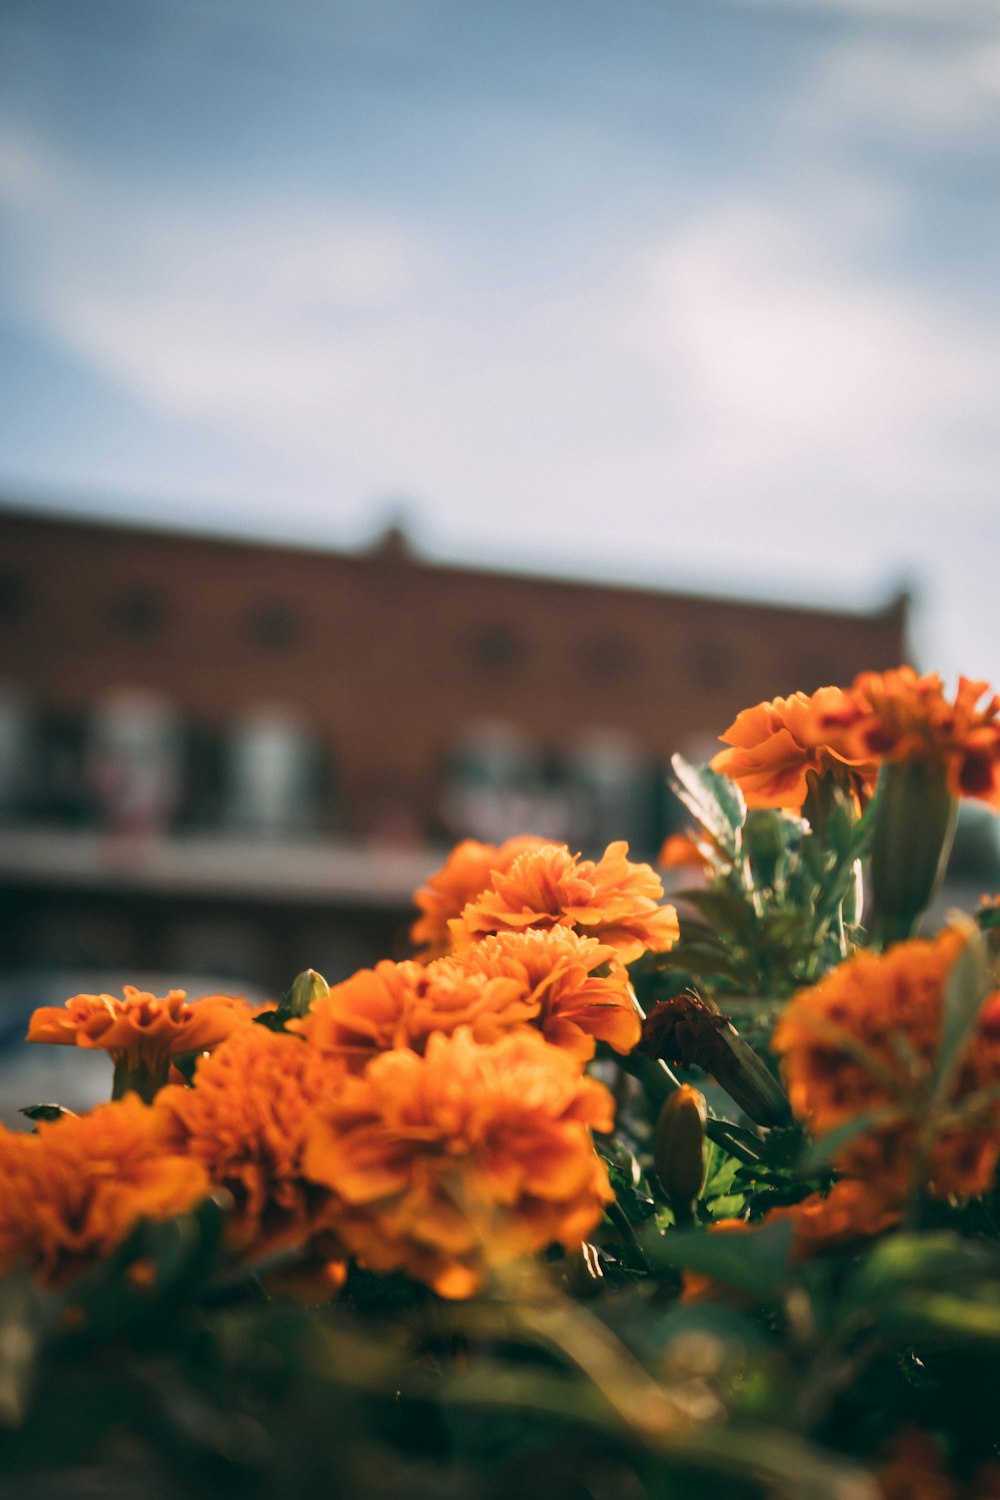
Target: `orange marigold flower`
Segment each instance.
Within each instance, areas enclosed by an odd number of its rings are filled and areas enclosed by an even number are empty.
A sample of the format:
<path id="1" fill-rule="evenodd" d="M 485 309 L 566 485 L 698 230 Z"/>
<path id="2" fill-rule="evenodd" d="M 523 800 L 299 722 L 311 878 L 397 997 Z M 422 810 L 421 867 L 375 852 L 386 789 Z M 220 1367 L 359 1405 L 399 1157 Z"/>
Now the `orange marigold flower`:
<path id="1" fill-rule="evenodd" d="M 450 1034 L 460 1026 L 468 1026 L 477 1041 L 490 1041 L 517 1026 L 534 1022 L 540 1006 L 516 977 L 488 971 L 474 972 L 456 965 L 450 957 L 444 957 L 429 963 L 381 961 L 372 969 L 364 969 L 331 988 L 327 996 L 316 1002 L 306 1017 L 290 1023 L 290 1029 L 300 1032 L 322 1050 L 342 1055 L 356 1068 L 363 1067 L 372 1054 L 402 1047 L 422 1052 L 430 1036 L 437 1032 Z"/>
<path id="2" fill-rule="evenodd" d="M 31 1042 L 54 1043 L 108 1051 L 115 1063 L 127 1057 L 153 1070 L 164 1069 L 171 1058 L 186 1053 L 210 1050 L 253 1017 L 254 1011 L 240 996 L 212 995 L 188 1002 L 184 990 L 172 990 L 164 999 L 125 985 L 122 999 L 106 994 L 80 994 L 68 1000 L 64 1006 L 40 1007 L 31 1016 L 27 1038 Z"/>
<path id="3" fill-rule="evenodd" d="M 961 677 L 953 703 L 946 698 L 941 678 L 935 673 L 920 676 L 909 666 L 880 673 L 861 673 L 852 684 L 853 711 L 841 717 L 839 728 L 849 753 L 890 763 L 917 758 L 943 766 L 949 790 L 955 798 L 979 798 L 1000 810 L 1000 695 L 992 695 L 981 708 L 976 705 L 989 690 L 989 684 Z"/>
<path id="4" fill-rule="evenodd" d="M 545 840 L 529 835 L 520 835 L 496 846 L 469 839 L 457 844 L 442 868 L 429 878 L 426 885 L 416 892 L 413 900 L 422 913 L 411 929 L 411 938 L 415 946 L 422 948 L 421 958 L 432 958 L 447 952 L 451 945 L 448 922 L 460 914 L 467 903 L 489 886 L 494 872 L 506 872 L 517 856 L 526 850 L 542 846 Z"/>
<path id="5" fill-rule="evenodd" d="M 674 834 L 667 837 L 662 846 L 657 857 L 657 862 L 663 869 L 690 868 L 703 871 L 710 868 L 710 862 L 705 853 L 693 837 L 687 834 Z"/>
<path id="6" fill-rule="evenodd" d="M 142 1219 L 162 1219 L 190 1211 L 211 1190 L 207 1175 L 200 1163 L 176 1151 L 168 1141 L 161 1117 L 132 1095 L 79 1116 L 67 1116 L 52 1122 L 40 1122 L 34 1135 L 0 1129 L 0 1271 L 5 1273 L 23 1264 L 49 1286 L 60 1286 L 118 1248 Z"/>
<path id="7" fill-rule="evenodd" d="M 798 691 L 788 698 L 780 697 L 742 711 L 720 738 L 729 748 L 718 753 L 710 762 L 712 770 L 726 775 L 738 784 L 749 808 L 801 809 L 807 797 L 809 773 L 838 780 L 862 803 L 874 788 L 878 768 L 877 757 L 869 752 L 855 753 L 849 749 L 842 723 L 854 714 L 852 697 L 837 687 L 822 687 L 810 696 Z"/>
<path id="8" fill-rule="evenodd" d="M 402 1269 L 447 1297 L 468 1297 L 484 1284 L 490 1268 L 557 1243 L 574 1249 L 596 1225 L 612 1195 L 604 1166 L 594 1151 L 590 1130 L 609 1131 L 613 1122 L 613 1101 L 604 1086 L 582 1075 L 574 1059 L 529 1030 L 518 1031 L 488 1045 L 477 1044 L 466 1027 L 451 1036 L 432 1035 L 424 1057 L 403 1048 L 373 1058 L 362 1077 L 348 1077 L 343 1090 L 317 1115 L 305 1153 L 305 1171 L 342 1200 L 338 1229 L 345 1244 L 361 1263 L 378 1272 Z"/>
<path id="9" fill-rule="evenodd" d="M 573 855 L 565 845 L 544 845 L 520 853 L 506 873 L 495 872 L 489 885 L 449 925 L 457 948 L 491 933 L 560 927 L 575 928 L 616 949 L 620 962 L 629 963 L 647 950 L 667 951 L 680 936 L 675 908 L 659 904 L 664 892 L 661 881 L 649 865 L 629 862 L 626 842 L 614 842 L 598 862 Z"/>
<path id="10" fill-rule="evenodd" d="M 884 1108 L 885 1118 L 844 1146 L 835 1159 L 850 1174 L 881 1185 L 887 1194 L 905 1195 L 923 1126 L 924 1092 L 940 1040 L 944 985 L 964 941 L 958 930 L 948 929 L 934 941 L 916 940 L 900 943 L 884 954 L 859 953 L 792 999 L 774 1033 L 773 1047 L 779 1053 L 792 1107 L 815 1136 L 822 1136 L 863 1113 Z M 974 1116 L 962 1118 L 962 1105 L 1000 1082 L 1000 1043 L 992 1000 L 983 1009 L 975 1035 L 963 1055 L 927 1155 L 928 1185 L 934 1195 L 978 1195 L 991 1186 L 1000 1148 L 1000 1101 L 980 1097 Z"/>
<path id="11" fill-rule="evenodd" d="M 897 1199 L 887 1198 L 880 1185 L 846 1177 L 835 1183 L 827 1194 L 813 1193 L 797 1204 L 773 1208 L 763 1217 L 762 1224 L 783 1221 L 791 1222 L 793 1230 L 793 1258 L 800 1260 L 877 1235 L 899 1222 L 903 1208 Z"/>
<path id="12" fill-rule="evenodd" d="M 199 1063 L 192 1087 L 170 1086 L 161 1090 L 153 1106 L 172 1146 L 199 1163 L 214 1184 L 226 1188 L 235 1199 L 226 1236 L 233 1250 L 260 1255 L 287 1245 L 303 1243 L 330 1223 L 331 1197 L 304 1179 L 302 1160 L 313 1112 L 341 1088 L 344 1066 L 297 1037 L 251 1025 L 234 1033 L 210 1056 Z"/>
<path id="13" fill-rule="evenodd" d="M 903 1210 L 898 1200 L 888 1200 L 879 1186 L 853 1179 L 844 1179 L 835 1183 L 826 1195 L 815 1192 L 797 1204 L 772 1207 L 760 1221 L 731 1218 L 716 1219 L 708 1228 L 711 1233 L 754 1233 L 772 1223 L 789 1222 L 792 1228 L 791 1259 L 800 1261 L 836 1248 L 846 1248 L 861 1240 L 874 1237 L 899 1222 Z M 732 1292 L 706 1273 L 685 1271 L 682 1300 L 688 1302 L 708 1299 L 746 1301 L 745 1295 Z"/>
<path id="14" fill-rule="evenodd" d="M 439 963 L 461 973 L 514 979 L 534 1013 L 533 1020 L 548 1042 L 564 1048 L 584 1063 L 593 1056 L 598 1038 L 624 1055 L 640 1041 L 642 1026 L 629 978 L 614 947 L 560 926 L 546 930 L 504 931 L 486 937 Z"/>
<path id="15" fill-rule="evenodd" d="M 348 1058 L 356 1070 L 374 1053 L 402 1046 L 422 1052 L 433 1033 L 449 1034 L 466 1025 L 477 1042 L 491 1042 L 520 1025 L 540 1028 L 547 1040 L 568 1050 L 584 1062 L 594 1055 L 596 1037 L 627 1053 L 639 1039 L 641 1028 L 629 979 L 613 948 L 564 928 L 542 931 L 500 934 L 428 963 L 384 961 L 331 988 L 305 1018 L 290 1025 L 320 1047 Z"/>

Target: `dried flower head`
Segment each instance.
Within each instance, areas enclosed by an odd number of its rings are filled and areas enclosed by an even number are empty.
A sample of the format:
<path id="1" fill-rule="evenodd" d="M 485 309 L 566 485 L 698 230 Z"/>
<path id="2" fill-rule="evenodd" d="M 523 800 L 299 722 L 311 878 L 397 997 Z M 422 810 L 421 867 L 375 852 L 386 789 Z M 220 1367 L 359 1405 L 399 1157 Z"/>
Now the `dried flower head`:
<path id="1" fill-rule="evenodd" d="M 456 948 L 494 932 L 571 927 L 615 949 L 621 962 L 630 963 L 645 951 L 666 952 L 679 937 L 675 908 L 661 904 L 663 884 L 649 865 L 628 861 L 626 842 L 615 842 L 597 862 L 573 855 L 565 845 L 546 845 L 520 853 L 506 873 L 495 872 L 490 883 L 449 925 Z"/>
<path id="2" fill-rule="evenodd" d="M 483 1285 L 491 1268 L 555 1243 L 574 1249 L 596 1224 L 612 1195 L 604 1166 L 594 1152 L 590 1130 L 609 1131 L 613 1117 L 612 1097 L 602 1085 L 582 1075 L 574 1059 L 529 1030 L 518 1031 L 489 1045 L 477 1045 L 467 1027 L 450 1036 L 432 1035 L 424 1057 L 403 1048 L 374 1057 L 361 1077 L 348 1077 L 343 1090 L 317 1115 L 305 1153 L 305 1170 L 342 1200 L 338 1226 L 343 1241 L 365 1266 L 377 1271 L 403 1269 L 447 1297 L 467 1297 Z"/>
<path id="3" fill-rule="evenodd" d="M 159 1220 L 192 1210 L 210 1191 L 209 1178 L 200 1163 L 171 1147 L 161 1116 L 133 1096 L 95 1108 L 90 1114 L 39 1123 L 36 1134 L 0 1130 L 0 1269 L 5 1273 L 22 1264 L 49 1286 L 60 1286 L 118 1248 L 142 1219 Z"/>

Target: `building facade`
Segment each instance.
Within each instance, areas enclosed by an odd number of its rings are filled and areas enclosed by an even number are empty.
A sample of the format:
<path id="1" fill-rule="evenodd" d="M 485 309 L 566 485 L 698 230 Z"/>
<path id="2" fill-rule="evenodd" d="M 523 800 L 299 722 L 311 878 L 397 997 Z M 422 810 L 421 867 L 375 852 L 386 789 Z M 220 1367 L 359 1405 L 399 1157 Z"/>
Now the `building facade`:
<path id="1" fill-rule="evenodd" d="M 866 615 L 447 567 L 420 559 L 396 531 L 365 553 L 344 554 L 47 517 L 11 510 L 0 514 L 0 875 L 14 921 L 2 943 L 0 965 L 37 963 L 47 942 L 72 959 L 74 912 L 85 910 L 117 959 L 132 961 L 143 940 L 150 967 L 202 965 L 219 950 L 228 969 L 250 966 L 272 984 L 299 938 L 323 930 L 333 970 L 351 966 L 404 926 L 408 893 L 445 844 L 465 833 L 496 840 L 529 828 L 591 850 L 622 836 L 646 856 L 656 850 L 673 817 L 663 772 L 673 750 L 701 757 L 739 709 L 758 700 L 896 665 L 906 658 L 906 600 Z M 253 957 L 250 936 L 266 927 L 285 934 L 270 957 Z M 202 945 L 189 939 L 200 921 L 208 926 Z M 299 968 L 318 958 L 300 949 Z"/>

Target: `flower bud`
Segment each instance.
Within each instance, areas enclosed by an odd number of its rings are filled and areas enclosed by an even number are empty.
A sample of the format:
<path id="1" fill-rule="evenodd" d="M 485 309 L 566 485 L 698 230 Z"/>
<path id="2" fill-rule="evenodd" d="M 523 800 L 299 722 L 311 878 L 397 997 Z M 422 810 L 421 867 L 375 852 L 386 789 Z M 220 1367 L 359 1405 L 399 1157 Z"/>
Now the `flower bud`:
<path id="1" fill-rule="evenodd" d="M 936 894 L 948 859 L 955 828 L 957 805 L 947 786 L 945 766 L 914 758 L 890 764 L 884 769 L 873 837 L 871 868 L 875 934 L 884 945 L 911 937 L 918 919 Z"/>
<path id="2" fill-rule="evenodd" d="M 683 1084 L 666 1099 L 659 1113 L 654 1134 L 654 1163 L 656 1174 L 668 1203 L 679 1225 L 693 1223 L 695 1205 L 704 1185 L 705 1169 L 705 1129 L 707 1117 L 706 1102 L 700 1091 L 690 1085 Z"/>
<path id="3" fill-rule="evenodd" d="M 303 1017 L 308 1014 L 316 1000 L 323 998 L 330 992 L 326 979 L 314 969 L 307 969 L 297 976 L 282 1002 L 282 1009 L 298 1018 Z"/>

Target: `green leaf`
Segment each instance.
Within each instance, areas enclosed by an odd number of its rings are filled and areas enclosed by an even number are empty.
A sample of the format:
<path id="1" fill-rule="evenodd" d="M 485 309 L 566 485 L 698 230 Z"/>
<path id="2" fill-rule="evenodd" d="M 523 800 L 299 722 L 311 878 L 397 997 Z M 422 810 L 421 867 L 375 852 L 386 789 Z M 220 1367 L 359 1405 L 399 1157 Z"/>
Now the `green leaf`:
<path id="1" fill-rule="evenodd" d="M 977 1024 L 979 1015 L 990 988 L 988 961 L 984 939 L 970 926 L 967 941 L 948 974 L 944 993 L 941 1036 L 931 1086 L 932 1107 L 946 1098 Z"/>
<path id="2" fill-rule="evenodd" d="M 207 1054 L 203 1052 L 189 1052 L 191 1053 L 179 1054 L 171 1059 L 173 1067 L 179 1071 L 189 1086 L 193 1084 L 195 1072 L 200 1059 Z"/>
<path id="3" fill-rule="evenodd" d="M 739 835 L 745 820 L 746 808 L 742 794 L 737 786 L 727 778 L 712 771 L 708 766 L 696 767 L 676 753 L 671 760 L 673 774 L 668 778 L 677 796 L 706 831 L 731 858 L 735 857 L 739 843 Z"/>
<path id="4" fill-rule="evenodd" d="M 747 938 L 753 926 L 754 915 L 751 905 L 725 888 L 709 889 L 686 889 L 672 892 L 671 898 L 697 910 L 709 923 L 713 929 L 743 940 Z"/>
<path id="5" fill-rule="evenodd" d="M 864 1258 L 849 1288 L 848 1299 L 852 1305 L 880 1305 L 900 1291 L 916 1288 L 926 1291 L 939 1287 L 947 1289 L 968 1284 L 973 1279 L 1000 1272 L 1000 1248 L 983 1241 L 969 1240 L 949 1230 L 933 1232 L 895 1233 L 878 1242 Z"/>
<path id="6" fill-rule="evenodd" d="M 597 1153 L 604 1161 L 608 1171 L 609 1179 L 619 1205 L 631 1223 L 640 1223 L 650 1218 L 655 1213 L 655 1202 L 644 1186 L 641 1170 L 633 1155 L 623 1146 L 613 1143 L 609 1147 L 603 1144 L 597 1146 Z"/>
<path id="7" fill-rule="evenodd" d="M 30 1120 L 37 1121 L 53 1121 L 65 1117 L 75 1117 L 75 1112 L 61 1105 L 54 1103 L 43 1103 L 20 1108 L 19 1112 Z"/>
<path id="8" fill-rule="evenodd" d="M 641 1242 L 651 1266 L 699 1272 L 762 1301 L 772 1301 L 787 1280 L 792 1234 L 792 1224 L 784 1222 L 739 1232 L 712 1232 L 701 1230 L 674 1230 L 656 1238 L 643 1236 Z"/>
<path id="9" fill-rule="evenodd" d="M 262 1012 L 253 1018 L 253 1023 L 275 1032 L 285 1032 L 285 1022 L 293 1018 L 293 1012 L 279 1008 L 278 1009 Z"/>

